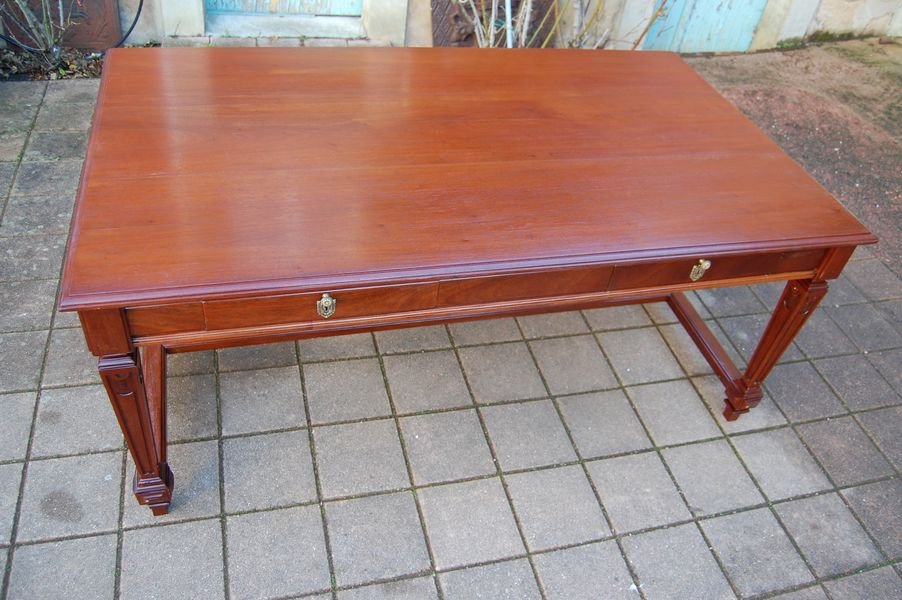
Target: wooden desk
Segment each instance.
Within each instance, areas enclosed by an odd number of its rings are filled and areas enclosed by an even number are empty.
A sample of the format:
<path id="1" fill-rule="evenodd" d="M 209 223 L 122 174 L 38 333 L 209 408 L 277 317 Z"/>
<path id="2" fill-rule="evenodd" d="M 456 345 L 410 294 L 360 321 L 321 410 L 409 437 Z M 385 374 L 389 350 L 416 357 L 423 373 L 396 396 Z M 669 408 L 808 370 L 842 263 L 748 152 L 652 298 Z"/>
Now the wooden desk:
<path id="1" fill-rule="evenodd" d="M 429 49 L 129 49 L 111 51 L 107 57 L 65 265 L 60 307 L 77 312 L 137 467 L 134 494 L 157 515 L 168 511 L 174 479 L 166 461 L 165 363 L 169 353 L 434 323 L 666 300 L 725 384 L 727 419 L 746 411 L 761 399 L 761 383 L 858 245 L 876 239 L 793 161 L 674 54 L 643 52 Z M 687 289 L 788 280 L 782 296 L 745 373 L 739 372 L 681 292 Z"/>

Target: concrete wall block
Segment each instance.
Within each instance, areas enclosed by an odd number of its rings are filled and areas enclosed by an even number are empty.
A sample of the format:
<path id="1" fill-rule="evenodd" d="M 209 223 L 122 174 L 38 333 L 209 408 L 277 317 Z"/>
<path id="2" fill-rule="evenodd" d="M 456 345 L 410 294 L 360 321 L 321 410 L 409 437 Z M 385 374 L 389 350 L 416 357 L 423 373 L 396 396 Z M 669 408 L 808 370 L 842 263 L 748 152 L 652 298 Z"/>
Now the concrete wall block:
<path id="1" fill-rule="evenodd" d="M 302 39 L 295 37 L 261 37 L 257 39 L 257 47 L 300 47 L 302 44 Z"/>
<path id="2" fill-rule="evenodd" d="M 325 38 L 308 38 L 303 41 L 303 45 L 306 47 L 347 47 L 349 42 L 345 39 Z"/>
<path id="3" fill-rule="evenodd" d="M 651 0 L 625 0 L 611 37 L 611 41 L 606 47 L 613 49 L 630 49 L 645 28 L 655 11 L 655 2 Z"/>
<path id="4" fill-rule="evenodd" d="M 430 0 L 408 0 L 408 5 L 405 38 L 407 46 L 414 47 L 433 47 L 432 32 L 432 13 Z"/>
<path id="5" fill-rule="evenodd" d="M 257 47 L 257 38 L 242 37 L 211 36 L 211 46 L 218 47 Z"/>
<path id="6" fill-rule="evenodd" d="M 385 40 L 356 39 L 349 39 L 346 44 L 350 47 L 391 47 L 391 43 Z"/>
<path id="7" fill-rule="evenodd" d="M 206 47 L 211 45 L 211 38 L 208 36 L 164 36 L 161 41 L 163 47 Z"/>
<path id="8" fill-rule="evenodd" d="M 822 0 L 792 0 L 789 4 L 789 9 L 778 37 L 777 42 L 785 40 L 805 37 L 808 27 L 814 18 Z"/>
<path id="9" fill-rule="evenodd" d="M 899 10 L 893 17 L 888 27 L 886 32 L 888 36 L 897 37 L 902 37 L 902 10 Z"/>
<path id="10" fill-rule="evenodd" d="M 126 41 L 126 44 L 143 44 L 154 41 L 159 42 L 163 40 L 163 24 L 160 0 L 145 0 L 140 16 L 132 32 Z M 132 24 L 140 0 L 119 0 L 118 4 L 121 29 L 124 34 Z"/>
<path id="11" fill-rule="evenodd" d="M 784 27 L 787 16 L 793 4 L 793 0 L 769 0 L 757 26 L 749 49 L 752 51 L 774 47 L 781 39 L 781 32 Z M 803 26 L 807 27 L 807 20 Z M 814 0 L 815 4 L 820 0 Z"/>
<path id="12" fill-rule="evenodd" d="M 367 38 L 385 40 L 396 46 L 404 46 L 406 42 L 407 19 L 408 9 L 408 0 L 364 0 L 362 19 Z"/>
<path id="13" fill-rule="evenodd" d="M 867 33 L 880 34 L 887 33 L 893 20 L 902 12 L 902 8 L 898 0 L 822 0 L 816 15 L 810 24 L 807 33 L 813 33 L 817 31 L 842 32 L 851 32 L 857 34 L 863 34 Z"/>
<path id="14" fill-rule="evenodd" d="M 205 34 L 204 11 L 204 5 L 202 0 L 161 0 L 163 31 L 165 35 L 174 36 L 201 36 Z"/>

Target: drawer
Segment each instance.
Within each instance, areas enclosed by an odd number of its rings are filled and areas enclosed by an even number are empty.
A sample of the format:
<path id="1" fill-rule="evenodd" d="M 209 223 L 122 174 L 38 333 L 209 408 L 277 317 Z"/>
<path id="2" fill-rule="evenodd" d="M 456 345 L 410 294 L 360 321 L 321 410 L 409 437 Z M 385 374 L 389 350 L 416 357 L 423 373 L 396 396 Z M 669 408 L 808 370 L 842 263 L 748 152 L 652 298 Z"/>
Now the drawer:
<path id="1" fill-rule="evenodd" d="M 583 267 L 529 273 L 480 277 L 443 281 L 439 283 L 438 306 L 443 307 L 468 305 L 570 295 L 605 291 L 613 269 L 610 265 L 609 266 Z"/>
<path id="2" fill-rule="evenodd" d="M 708 282 L 746 277 L 765 276 L 793 273 L 813 273 L 824 259 L 824 250 L 811 250 L 790 252 L 719 257 L 702 257 L 650 263 L 615 266 L 609 290 L 637 289 L 662 286 Z M 696 281 L 691 276 L 693 269 L 702 260 L 710 261 L 710 265 Z"/>
<path id="3" fill-rule="evenodd" d="M 192 302 L 188 303 L 146 307 L 126 308 L 125 313 L 130 335 L 134 337 L 140 337 L 199 331 L 203 331 L 205 327 L 204 309 L 202 302 Z"/>
<path id="4" fill-rule="evenodd" d="M 208 329 L 212 330 L 303 322 L 312 322 L 395 313 L 432 308 L 435 304 L 437 284 L 431 283 L 339 290 L 328 290 L 321 292 L 293 294 L 247 299 L 210 301 L 203 303 Z M 334 313 L 327 318 L 320 315 L 317 310 L 317 302 L 323 298 L 325 292 L 336 302 Z"/>

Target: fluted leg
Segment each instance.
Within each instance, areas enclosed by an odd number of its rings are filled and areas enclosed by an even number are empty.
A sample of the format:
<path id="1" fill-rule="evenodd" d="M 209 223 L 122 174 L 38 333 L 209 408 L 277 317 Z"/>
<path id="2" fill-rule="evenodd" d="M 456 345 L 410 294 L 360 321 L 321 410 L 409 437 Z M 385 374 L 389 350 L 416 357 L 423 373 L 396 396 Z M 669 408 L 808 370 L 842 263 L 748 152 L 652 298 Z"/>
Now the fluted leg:
<path id="1" fill-rule="evenodd" d="M 734 420 L 759 402 L 762 396 L 761 387 L 762 383 L 826 293 L 829 285 L 824 281 L 796 280 L 787 283 L 768 324 L 751 358 L 738 386 L 732 390 L 728 387 L 724 416 L 729 420 Z"/>
<path id="2" fill-rule="evenodd" d="M 128 354 L 107 355 L 99 358 L 99 372 L 109 396 L 136 467 L 133 489 L 140 504 L 148 505 L 155 515 L 167 514 L 171 500 L 174 480 L 166 458 L 165 350 L 161 346 L 145 347 L 138 356 L 138 351 Z"/>

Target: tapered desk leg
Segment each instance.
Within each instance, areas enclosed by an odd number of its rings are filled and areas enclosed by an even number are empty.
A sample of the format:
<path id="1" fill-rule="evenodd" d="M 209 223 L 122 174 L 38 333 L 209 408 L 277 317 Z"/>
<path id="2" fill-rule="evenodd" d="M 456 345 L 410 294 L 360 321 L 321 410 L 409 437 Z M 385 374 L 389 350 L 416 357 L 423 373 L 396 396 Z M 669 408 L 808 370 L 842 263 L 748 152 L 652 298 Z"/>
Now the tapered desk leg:
<path id="1" fill-rule="evenodd" d="M 99 372 L 112 404 L 136 467 L 133 489 L 140 504 L 148 505 L 156 516 L 168 513 L 172 494 L 174 479 L 166 459 L 165 351 L 161 346 L 143 348 L 140 354 L 136 351 L 129 354 L 108 355 L 99 358 Z"/>
<path id="2" fill-rule="evenodd" d="M 762 383 L 826 293 L 828 288 L 826 281 L 796 280 L 787 283 L 768 324 L 748 364 L 739 386 L 727 389 L 726 405 L 723 414 L 727 420 L 734 420 L 742 413 L 746 412 L 760 401 Z"/>

